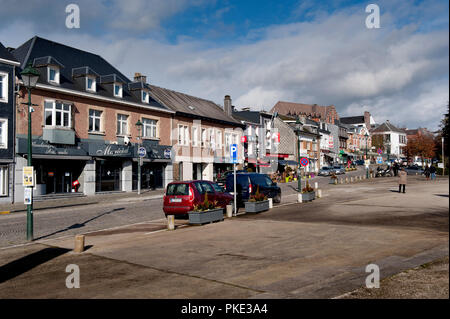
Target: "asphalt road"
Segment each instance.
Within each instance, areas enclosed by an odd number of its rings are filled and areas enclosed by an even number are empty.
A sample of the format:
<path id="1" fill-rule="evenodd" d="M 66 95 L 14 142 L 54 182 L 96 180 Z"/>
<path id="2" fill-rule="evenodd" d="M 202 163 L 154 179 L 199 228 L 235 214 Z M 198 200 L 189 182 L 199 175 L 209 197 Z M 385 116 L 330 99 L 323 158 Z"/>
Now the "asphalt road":
<path id="1" fill-rule="evenodd" d="M 56 238 L 105 229 L 149 221 L 161 220 L 165 218 L 162 208 L 162 198 L 149 199 L 133 198 L 120 198 L 106 202 L 102 202 L 83 206 L 63 208 L 59 209 L 39 210 L 34 210 L 34 235 L 35 239 L 43 240 Z M 26 243 L 26 212 L 19 212 L 8 215 L 0 215 L 0 247 L 4 247 Z M 282 191 L 282 200 L 280 205 L 297 201 L 297 182 L 279 183 Z M 313 188 L 315 182 L 318 182 L 319 188 L 326 189 L 334 186 L 329 184 L 329 177 L 316 177 L 309 180 Z M 348 177 L 365 174 L 364 169 L 360 166 L 357 171 L 352 171 L 338 177 Z M 305 184 L 305 178 L 302 181 L 303 188 Z"/>

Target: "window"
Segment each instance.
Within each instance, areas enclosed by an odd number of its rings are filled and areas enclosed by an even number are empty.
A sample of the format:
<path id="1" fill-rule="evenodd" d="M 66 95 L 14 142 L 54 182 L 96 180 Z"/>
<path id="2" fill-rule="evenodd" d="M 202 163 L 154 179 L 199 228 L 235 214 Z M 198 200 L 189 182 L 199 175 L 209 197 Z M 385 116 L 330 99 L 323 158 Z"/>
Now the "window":
<path id="1" fill-rule="evenodd" d="M 148 119 L 144 118 L 142 121 L 143 125 L 143 137 L 150 138 L 157 138 L 157 121 L 155 120 Z"/>
<path id="2" fill-rule="evenodd" d="M 216 140 L 217 146 L 217 148 L 220 149 L 222 148 L 222 131 L 218 130 L 217 130 L 216 134 L 217 142 Z"/>
<path id="3" fill-rule="evenodd" d="M 0 196 L 8 196 L 9 185 L 8 166 L 0 166 Z"/>
<path id="4" fill-rule="evenodd" d="M 128 135 L 128 115 L 118 114 L 117 117 L 117 135 Z"/>
<path id="5" fill-rule="evenodd" d="M 58 101 L 45 101 L 44 109 L 45 125 L 48 126 L 54 126 L 70 128 L 71 126 L 71 104 Z"/>
<path id="6" fill-rule="evenodd" d="M 48 68 L 48 82 L 59 84 L 60 82 L 60 74 L 59 69 L 58 67 L 50 66 Z"/>
<path id="7" fill-rule="evenodd" d="M 143 90 L 142 91 L 142 96 L 141 96 L 143 104 L 144 103 L 149 103 L 149 95 L 147 91 Z"/>
<path id="8" fill-rule="evenodd" d="M 89 131 L 92 132 L 101 132 L 101 118 L 102 112 L 98 110 L 91 110 L 93 109 L 89 110 Z"/>
<path id="9" fill-rule="evenodd" d="M 231 134 L 229 133 L 225 133 L 225 152 L 228 153 L 229 153 L 231 142 Z"/>
<path id="10" fill-rule="evenodd" d="M 0 102 L 8 103 L 8 74 L 6 73 L 0 73 Z"/>
<path id="11" fill-rule="evenodd" d="M 86 90 L 94 92 L 96 91 L 96 81 L 94 77 L 90 76 L 86 77 Z"/>
<path id="12" fill-rule="evenodd" d="M 8 147 L 8 123 L 7 119 L 0 119 L 0 149 L 4 149 Z"/>
<path id="13" fill-rule="evenodd" d="M 198 127 L 194 127 L 196 126 L 192 127 L 192 136 L 193 146 L 196 147 L 198 146 Z"/>
<path id="14" fill-rule="evenodd" d="M 122 85 L 117 83 L 115 83 L 114 86 L 114 96 L 117 97 L 122 97 Z"/>
<path id="15" fill-rule="evenodd" d="M 201 146 L 203 147 L 207 147 L 207 131 L 206 129 L 202 129 L 201 132 Z"/>
<path id="16" fill-rule="evenodd" d="M 178 128 L 178 144 L 188 146 L 189 144 L 189 127 L 184 125 L 179 125 Z"/>

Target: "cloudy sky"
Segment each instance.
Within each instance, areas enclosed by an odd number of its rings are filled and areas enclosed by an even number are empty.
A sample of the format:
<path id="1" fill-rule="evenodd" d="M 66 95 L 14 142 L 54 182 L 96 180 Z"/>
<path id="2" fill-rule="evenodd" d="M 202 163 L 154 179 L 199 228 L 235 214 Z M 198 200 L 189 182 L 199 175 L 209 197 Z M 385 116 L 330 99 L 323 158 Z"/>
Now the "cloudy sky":
<path id="1" fill-rule="evenodd" d="M 150 83 L 212 100 L 221 105 L 225 94 L 231 95 L 234 106 L 268 110 L 279 100 L 324 105 L 336 105 L 340 116 L 360 115 L 367 109 L 379 123 L 388 119 L 396 125 L 411 128 L 420 126 L 437 129 L 449 99 L 449 1 L 356 1 L 334 0 L 327 1 L 271 0 L 129 0 L 93 1 L 28 0 L 23 6 L 12 0 L 0 0 L 0 40 L 5 46 L 16 47 L 35 35 L 93 52 L 101 55 L 131 78 L 135 71 L 147 75 Z M 76 3 L 80 9 L 81 24 L 79 29 L 68 29 L 65 25 L 67 14 L 64 9 L 71 3 Z M 376 3 L 380 9 L 380 29 L 366 29 L 366 5 Z"/>

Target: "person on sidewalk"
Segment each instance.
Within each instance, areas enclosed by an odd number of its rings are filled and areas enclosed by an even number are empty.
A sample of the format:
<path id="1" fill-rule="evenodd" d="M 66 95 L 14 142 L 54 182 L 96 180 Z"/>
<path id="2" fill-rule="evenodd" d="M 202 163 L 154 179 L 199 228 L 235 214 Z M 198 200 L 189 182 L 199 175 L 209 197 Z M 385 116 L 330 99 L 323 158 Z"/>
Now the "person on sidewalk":
<path id="1" fill-rule="evenodd" d="M 395 178 L 398 174 L 399 168 L 398 162 L 396 160 L 393 166 L 393 170 Z"/>
<path id="2" fill-rule="evenodd" d="M 402 167 L 398 174 L 399 178 L 399 193 L 401 193 L 401 189 L 403 185 L 403 193 L 405 193 L 405 187 L 407 183 L 407 173 L 403 167 Z"/>
<path id="3" fill-rule="evenodd" d="M 426 180 L 429 180 L 430 176 L 430 169 L 428 165 L 426 165 L 424 172 L 424 174 L 426 178 Z"/>
<path id="4" fill-rule="evenodd" d="M 436 168 L 432 163 L 430 167 L 430 172 L 431 180 L 437 179 L 436 178 Z"/>

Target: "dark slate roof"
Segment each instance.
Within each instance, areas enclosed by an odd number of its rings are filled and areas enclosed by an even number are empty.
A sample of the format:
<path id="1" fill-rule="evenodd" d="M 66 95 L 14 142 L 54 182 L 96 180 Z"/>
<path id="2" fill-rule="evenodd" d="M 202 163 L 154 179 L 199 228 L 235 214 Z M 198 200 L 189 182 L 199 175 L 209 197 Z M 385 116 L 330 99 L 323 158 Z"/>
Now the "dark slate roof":
<path id="1" fill-rule="evenodd" d="M 153 85 L 149 85 L 150 89 L 150 93 L 158 102 L 181 115 L 202 119 L 215 121 L 234 125 L 242 127 L 244 126 L 241 122 L 226 114 L 222 107 L 211 101 L 172 90 Z"/>
<path id="2" fill-rule="evenodd" d="M 56 61 L 63 66 L 60 70 L 60 84 L 58 87 L 86 93 L 86 88 L 81 86 L 78 82 L 73 79 L 73 71 L 82 68 L 92 75 L 97 75 L 96 93 L 88 93 L 117 100 L 118 102 L 122 101 L 140 104 L 143 106 L 149 106 L 161 109 L 162 110 L 169 110 L 154 99 L 150 97 L 149 103 L 142 103 L 139 96 L 132 95 L 127 85 L 132 82 L 123 74 L 100 56 L 92 53 L 35 36 L 11 52 L 21 64 L 22 70 L 29 62 L 33 62 L 38 58 L 46 58 L 36 60 L 39 61 L 44 60 L 52 62 Z M 112 93 L 104 88 L 104 84 L 116 80 L 123 83 L 123 98 L 115 98 Z M 41 76 L 38 83 L 49 85 Z"/>
<path id="3" fill-rule="evenodd" d="M 382 124 L 376 127 L 375 129 L 371 130 L 371 132 L 387 132 L 391 131 L 401 133 L 406 133 L 404 130 L 400 129 L 393 125 L 388 121 L 387 121 Z"/>
<path id="4" fill-rule="evenodd" d="M 252 123 L 259 125 L 260 123 L 260 119 L 261 113 L 258 111 L 250 111 L 246 110 L 248 111 L 234 111 L 233 113 L 233 117 L 239 120 L 240 120 Z"/>
<path id="5" fill-rule="evenodd" d="M 3 46 L 1 42 L 0 43 L 0 58 L 6 60 L 14 62 L 18 62 L 16 58 Z"/>
<path id="6" fill-rule="evenodd" d="M 353 116 L 351 117 L 342 117 L 340 118 L 340 122 L 344 124 L 354 124 L 365 123 L 365 121 L 364 116 Z"/>

